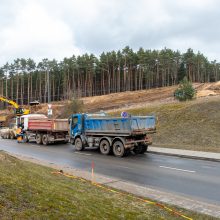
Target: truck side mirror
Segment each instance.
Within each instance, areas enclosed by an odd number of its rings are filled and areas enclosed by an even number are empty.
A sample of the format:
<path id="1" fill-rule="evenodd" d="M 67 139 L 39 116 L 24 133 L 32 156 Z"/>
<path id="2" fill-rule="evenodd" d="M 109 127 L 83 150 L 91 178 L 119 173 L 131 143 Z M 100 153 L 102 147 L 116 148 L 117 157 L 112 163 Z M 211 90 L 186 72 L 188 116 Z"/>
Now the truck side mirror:
<path id="1" fill-rule="evenodd" d="M 71 122 L 71 118 L 68 118 L 68 124 L 72 123 Z"/>

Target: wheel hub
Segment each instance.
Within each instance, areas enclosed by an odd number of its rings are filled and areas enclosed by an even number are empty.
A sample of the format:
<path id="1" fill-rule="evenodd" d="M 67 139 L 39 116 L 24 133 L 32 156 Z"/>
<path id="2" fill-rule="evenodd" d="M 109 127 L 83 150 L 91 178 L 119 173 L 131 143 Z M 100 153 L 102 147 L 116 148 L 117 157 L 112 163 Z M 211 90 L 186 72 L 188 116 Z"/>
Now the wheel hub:
<path id="1" fill-rule="evenodd" d="M 118 145 L 117 147 L 117 151 L 120 152 L 121 152 L 121 149 Z"/>

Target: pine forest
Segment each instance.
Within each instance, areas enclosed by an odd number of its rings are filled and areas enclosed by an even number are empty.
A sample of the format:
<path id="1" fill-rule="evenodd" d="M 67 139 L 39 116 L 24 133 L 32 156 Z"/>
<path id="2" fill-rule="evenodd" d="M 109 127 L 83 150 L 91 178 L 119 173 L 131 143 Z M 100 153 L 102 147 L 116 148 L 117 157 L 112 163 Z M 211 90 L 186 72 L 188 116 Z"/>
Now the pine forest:
<path id="1" fill-rule="evenodd" d="M 74 96 L 78 98 L 88 96 L 93 96 L 126 91 L 131 91 L 176 85 L 186 76 L 191 82 L 214 82 L 220 80 L 220 64 L 216 61 L 210 61 L 201 52 L 196 53 L 190 48 L 184 53 L 165 48 L 161 50 L 146 50 L 142 48 L 135 52 L 128 46 L 122 50 L 109 52 L 104 52 L 98 57 L 92 54 L 86 54 L 65 58 L 61 61 L 45 59 L 37 63 L 32 59 L 17 59 L 12 63 L 7 63 L 0 68 L 0 94 L 14 100 L 19 104 L 27 104 L 32 101 L 37 100 L 42 103 L 46 102 L 70 99 Z"/>

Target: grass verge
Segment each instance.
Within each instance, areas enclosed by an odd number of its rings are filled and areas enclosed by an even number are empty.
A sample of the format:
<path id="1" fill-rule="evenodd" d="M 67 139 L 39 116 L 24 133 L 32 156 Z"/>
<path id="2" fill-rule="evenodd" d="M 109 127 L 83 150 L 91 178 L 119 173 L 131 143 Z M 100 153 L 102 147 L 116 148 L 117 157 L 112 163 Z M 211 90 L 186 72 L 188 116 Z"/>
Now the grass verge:
<path id="1" fill-rule="evenodd" d="M 137 200 L 137 197 L 132 197 L 118 194 L 104 190 L 93 185 L 89 182 L 76 179 L 71 179 L 67 177 L 52 174 L 53 169 L 30 163 L 31 162 L 25 162 L 1 152 L 0 153 L 0 215 L 1 219 L 91 219 L 165 219 L 183 219 L 155 205 L 147 204 Z M 194 219 L 214 219 L 214 218 L 179 208 L 168 206 Z"/>

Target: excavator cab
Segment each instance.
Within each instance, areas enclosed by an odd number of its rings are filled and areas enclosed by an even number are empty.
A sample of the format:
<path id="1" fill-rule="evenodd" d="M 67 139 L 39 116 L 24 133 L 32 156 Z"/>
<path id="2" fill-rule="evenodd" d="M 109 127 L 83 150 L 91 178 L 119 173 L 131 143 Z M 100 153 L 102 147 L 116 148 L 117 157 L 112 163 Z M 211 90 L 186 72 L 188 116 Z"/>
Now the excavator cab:
<path id="1" fill-rule="evenodd" d="M 15 112 L 16 116 L 20 116 L 28 114 L 30 114 L 30 110 L 22 108 L 23 107 L 18 107 L 20 108 L 15 109 Z"/>
<path id="2" fill-rule="evenodd" d="M 24 109 L 22 108 L 19 108 L 15 109 L 15 115 L 18 116 L 22 116 L 24 111 Z"/>

